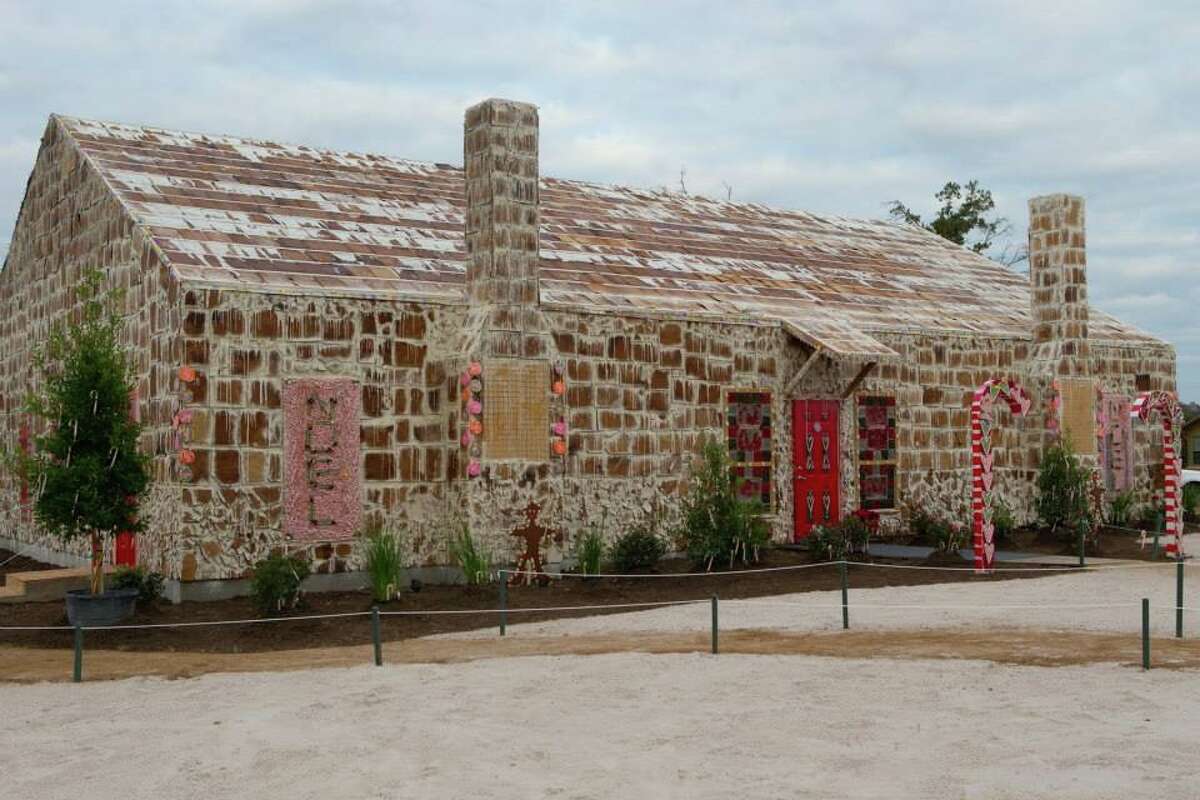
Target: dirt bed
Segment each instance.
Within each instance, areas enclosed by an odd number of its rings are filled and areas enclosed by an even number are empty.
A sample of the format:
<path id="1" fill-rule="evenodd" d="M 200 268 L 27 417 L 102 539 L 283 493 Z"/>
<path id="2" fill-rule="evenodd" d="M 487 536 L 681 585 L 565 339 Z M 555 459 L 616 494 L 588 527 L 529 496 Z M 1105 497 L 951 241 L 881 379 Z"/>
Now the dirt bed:
<path id="1" fill-rule="evenodd" d="M 1153 530 L 1147 530 L 1147 542 L 1142 546 L 1139 534 L 1130 530 L 1106 528 L 1100 529 L 1096 543 L 1089 542 L 1085 552 L 1088 557 L 1151 561 L 1164 558 L 1165 536 L 1160 538 L 1160 549 L 1156 556 L 1153 547 Z M 1014 536 L 1015 549 L 1024 552 L 1078 556 L 1078 540 L 1069 540 L 1060 532 L 1052 532 L 1046 529 L 1017 532 Z M 1003 543 L 1000 549 L 1010 549 L 1013 544 Z"/>
<path id="2" fill-rule="evenodd" d="M 681 559 L 663 562 L 663 573 L 677 576 L 646 579 L 594 579 L 564 578 L 544 587 L 509 587 L 509 608 L 663 602 L 704 599 L 716 593 L 724 600 L 834 590 L 840 586 L 837 565 L 824 565 L 800 570 L 715 576 L 684 574 L 690 565 Z M 370 642 L 370 620 L 366 616 L 323 620 L 297 620 L 284 623 L 87 632 L 87 647 L 111 650 L 243 653 L 362 645 Z M 1001 569 L 993 576 L 975 576 L 970 571 L 892 570 L 851 564 L 848 579 L 854 589 L 970 582 L 981 583 L 1042 577 L 1039 573 Z M 413 611 L 491 609 L 498 607 L 498 587 L 425 586 L 420 592 L 406 594 L 382 610 Z M 257 618 L 261 616 L 248 598 L 216 602 L 165 605 L 139 611 L 131 624 L 157 624 Z M 399 641 L 436 634 L 490 627 L 499 622 L 495 614 L 385 616 L 381 632 L 385 641 Z M 66 625 L 62 604 L 57 603 L 0 604 L 0 626 Z M 373 604 L 367 593 L 326 593 L 309 595 L 303 614 L 327 614 L 368 611 Z M 0 646 L 67 649 L 73 645 L 70 631 L 0 632 Z M 772 549 L 758 566 L 796 566 L 810 563 L 806 553 Z M 511 624 L 601 614 L 603 610 L 510 614 Z M 877 560 L 881 563 L 903 564 L 907 562 Z"/>

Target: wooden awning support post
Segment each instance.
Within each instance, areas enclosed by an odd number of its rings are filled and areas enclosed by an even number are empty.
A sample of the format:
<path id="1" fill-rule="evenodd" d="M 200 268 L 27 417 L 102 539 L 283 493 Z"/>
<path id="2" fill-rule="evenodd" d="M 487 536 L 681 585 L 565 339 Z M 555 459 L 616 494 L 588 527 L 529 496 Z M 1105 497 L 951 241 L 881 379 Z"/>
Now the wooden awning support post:
<path id="1" fill-rule="evenodd" d="M 819 357 L 822 353 L 822 347 L 815 347 L 810 355 L 788 382 L 785 389 L 785 397 L 791 396 L 809 370 L 814 366 Z"/>
<path id="2" fill-rule="evenodd" d="M 857 388 L 875 366 L 877 362 L 871 361 L 865 363 L 858 373 L 845 390 L 842 395 L 843 400 L 849 397 Z"/>

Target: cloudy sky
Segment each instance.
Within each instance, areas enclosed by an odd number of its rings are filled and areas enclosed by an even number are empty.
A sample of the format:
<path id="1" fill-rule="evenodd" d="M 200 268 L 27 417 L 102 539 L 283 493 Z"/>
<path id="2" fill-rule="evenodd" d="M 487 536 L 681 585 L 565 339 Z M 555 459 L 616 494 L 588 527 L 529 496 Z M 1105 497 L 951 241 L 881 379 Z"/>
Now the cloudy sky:
<path id="1" fill-rule="evenodd" d="M 370 0 L 202 0 L 163 2 L 0 0 L 0 253 L 6 245 L 49 112 L 460 163 L 463 108 L 488 95 L 533 101 L 541 107 L 543 173 L 627 185 L 678 187 L 681 167 L 689 191 L 795 208 L 859 216 L 883 217 L 886 201 L 899 198 L 925 213 L 933 209 L 932 193 L 948 179 L 978 179 L 995 193 L 999 212 L 1013 222 L 1013 241 L 1024 240 L 1027 197 L 1060 190 L 1087 197 L 1091 302 L 1176 344 L 1182 398 L 1200 401 L 1200 58 L 1200 8 L 1194 0 L 1143 2 L 753 2 L 737 3 L 618 0 L 537 3 Z"/>

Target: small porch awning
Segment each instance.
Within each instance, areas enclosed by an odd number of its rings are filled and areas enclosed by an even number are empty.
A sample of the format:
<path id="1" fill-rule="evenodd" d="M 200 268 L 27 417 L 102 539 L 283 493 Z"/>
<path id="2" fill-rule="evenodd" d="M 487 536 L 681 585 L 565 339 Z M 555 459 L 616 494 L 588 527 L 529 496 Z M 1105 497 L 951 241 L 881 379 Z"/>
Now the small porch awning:
<path id="1" fill-rule="evenodd" d="M 893 363 L 899 361 L 899 354 L 867 333 L 861 330 L 835 312 L 822 312 L 780 318 L 782 325 L 787 333 L 815 350 L 835 359 L 863 363 Z"/>

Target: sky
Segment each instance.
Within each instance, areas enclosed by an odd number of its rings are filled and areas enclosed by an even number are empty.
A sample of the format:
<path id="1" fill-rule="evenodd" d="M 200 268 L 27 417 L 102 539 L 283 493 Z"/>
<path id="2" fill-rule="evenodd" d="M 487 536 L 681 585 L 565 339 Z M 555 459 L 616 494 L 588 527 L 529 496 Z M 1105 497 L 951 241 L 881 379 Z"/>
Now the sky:
<path id="1" fill-rule="evenodd" d="M 461 164 L 462 111 L 480 99 L 496 95 L 539 105 L 543 175 L 678 190 L 681 179 L 691 193 L 825 213 L 880 218 L 897 198 L 927 216 L 935 209 L 933 194 L 947 181 L 976 179 L 991 191 L 1012 232 L 995 250 L 1025 241 L 1028 197 L 1054 192 L 1081 193 L 1087 200 L 1089 294 L 1093 304 L 1176 345 L 1181 399 L 1200 401 L 1200 72 L 1200 4 L 1192 0 L 1061 2 L 676 2 L 672 0 L 605 0 L 601 2 L 408 2 L 376 0 L 157 0 L 153 2 L 0 0 L 0 255 L 7 246 L 47 116 L 53 113 Z"/>

